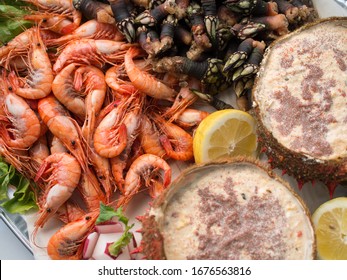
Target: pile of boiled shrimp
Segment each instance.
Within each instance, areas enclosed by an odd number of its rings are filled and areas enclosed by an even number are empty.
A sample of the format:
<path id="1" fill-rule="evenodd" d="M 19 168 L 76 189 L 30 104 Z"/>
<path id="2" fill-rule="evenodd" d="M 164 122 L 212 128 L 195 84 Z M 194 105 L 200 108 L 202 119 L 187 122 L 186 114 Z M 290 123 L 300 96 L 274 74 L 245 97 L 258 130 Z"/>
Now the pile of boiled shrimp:
<path id="1" fill-rule="evenodd" d="M 113 24 L 100 23 L 94 19 L 69 29 L 65 27 L 59 30 L 59 25 L 54 25 L 54 32 L 38 24 L 26 30 L 0 48 L 0 126 L 0 155 L 25 176 L 35 182 L 33 186 L 39 208 L 33 236 L 54 216 L 66 223 L 50 239 L 47 246 L 48 255 L 52 258 L 70 258 L 81 259 L 83 240 L 94 226 L 101 203 L 117 208 L 125 208 L 139 191 L 147 191 L 152 198 L 158 195 L 171 183 L 171 168 L 167 161 L 193 161 L 192 136 L 194 129 L 208 113 L 191 107 L 197 97 L 191 92 L 191 88 L 199 89 L 200 82 L 191 78 L 182 81 L 181 77 L 169 73 L 158 75 L 153 73 L 146 59 L 146 53 L 136 44 L 128 43 Z"/>

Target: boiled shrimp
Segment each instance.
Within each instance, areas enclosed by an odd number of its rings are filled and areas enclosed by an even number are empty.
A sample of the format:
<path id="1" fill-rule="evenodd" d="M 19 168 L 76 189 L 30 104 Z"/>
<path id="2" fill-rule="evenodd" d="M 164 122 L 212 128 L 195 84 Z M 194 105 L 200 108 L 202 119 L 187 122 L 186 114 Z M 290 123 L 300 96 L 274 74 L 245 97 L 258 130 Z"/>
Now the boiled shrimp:
<path id="1" fill-rule="evenodd" d="M 7 81 L 6 78 L 2 79 L 0 77 L 0 98 L 3 103 L 5 116 L 0 117 L 0 134 L 8 147 L 22 149 L 28 149 L 32 144 L 38 140 L 41 128 L 39 119 L 34 112 L 23 98 L 13 93 L 12 88 Z"/>
<path id="2" fill-rule="evenodd" d="M 118 30 L 115 25 L 106 23 L 102 23 L 94 19 L 86 22 L 80 26 L 70 34 L 62 36 L 59 38 L 53 39 L 46 42 L 48 46 L 59 46 L 64 45 L 73 40 L 82 39 L 82 38 L 93 39 L 97 40 L 102 39 L 118 41 L 124 41 L 124 37 Z"/>
<path id="3" fill-rule="evenodd" d="M 81 168 L 75 157 L 67 153 L 57 153 L 49 156 L 45 159 L 39 169 L 35 178 L 35 182 L 42 178 L 47 184 L 43 196 L 39 198 L 39 205 L 41 205 L 40 214 L 34 225 L 36 230 L 41 227 L 54 215 L 61 205 L 67 201 L 71 196 L 78 184 L 81 176 Z M 49 178 L 43 178 L 43 176 L 49 174 Z"/>
<path id="4" fill-rule="evenodd" d="M 49 58 L 44 44 L 40 35 L 39 28 L 35 28 L 30 37 L 31 43 L 29 48 L 28 59 L 28 67 L 29 73 L 24 79 L 16 76 L 16 75 L 13 71 L 9 77 L 10 81 L 16 94 L 28 99 L 38 99 L 42 98 L 46 96 L 51 92 L 51 88 L 53 80 L 52 66 Z"/>
<path id="5" fill-rule="evenodd" d="M 55 77 L 52 83 L 52 91 L 55 97 L 71 112 L 76 116 L 79 120 L 84 121 L 86 112 L 85 103 L 85 95 L 77 91 L 74 86 L 74 74 L 79 65 L 72 63 L 67 66 L 60 71 Z"/>
<path id="6" fill-rule="evenodd" d="M 82 128 L 82 132 L 88 144 L 89 144 L 92 139 L 92 136 L 94 133 L 96 118 L 96 116 L 100 111 L 104 102 L 107 88 L 104 75 L 102 71 L 97 68 L 93 66 L 81 66 L 76 70 L 74 78 L 74 84 L 76 89 L 81 92 L 86 96 L 85 101 L 86 114 L 84 123 Z"/>
<path id="7" fill-rule="evenodd" d="M 143 154 L 134 161 L 130 167 L 126 175 L 125 179 L 124 190 L 124 194 L 119 200 L 117 206 L 126 206 L 134 195 L 139 192 L 141 186 L 149 187 L 149 192 L 152 197 L 157 197 L 169 184 L 171 180 L 171 168 L 165 160 L 161 158 L 154 155 L 148 154 Z M 160 170 L 164 173 L 158 176 Z"/>
<path id="8" fill-rule="evenodd" d="M 126 53 L 124 57 L 124 64 L 126 72 L 130 80 L 135 87 L 140 91 L 154 98 L 159 99 L 163 99 L 173 101 L 177 94 L 175 90 L 169 87 L 145 71 L 141 71 L 136 65 L 132 59 L 142 53 L 139 48 L 131 47 Z"/>
<path id="9" fill-rule="evenodd" d="M 32 21 L 40 25 L 41 28 L 45 30 L 49 30 L 58 34 L 64 35 L 69 34 L 75 30 L 78 26 L 73 22 L 65 16 L 63 15 L 43 13 L 38 12 L 38 13 L 27 15 L 26 14 L 23 18 L 26 20 Z"/>
<path id="10" fill-rule="evenodd" d="M 165 150 L 161 144 L 160 140 L 160 134 L 158 130 L 151 120 L 144 114 L 141 119 L 139 138 L 141 142 L 141 145 L 145 152 L 145 153 L 152 154 L 158 156 L 162 158 L 166 156 L 166 152 Z"/>
<path id="11" fill-rule="evenodd" d="M 73 1 L 71 0 L 22 0 L 24 1 L 32 4 L 39 8 L 39 11 L 45 12 L 48 14 L 62 15 L 66 17 L 67 18 L 71 18 L 73 23 L 70 27 L 69 30 L 70 32 L 77 28 L 80 24 L 81 22 L 82 16 L 81 12 L 75 9 L 73 5 Z"/>
<path id="12" fill-rule="evenodd" d="M 165 120 L 159 115 L 155 114 L 153 118 L 154 121 L 158 126 L 163 134 L 160 137 L 161 143 L 165 150 L 167 155 L 172 159 L 185 161 L 193 159 L 193 139 L 191 135 L 179 126 L 169 122 Z"/>
<path id="13" fill-rule="evenodd" d="M 189 129 L 190 128 L 195 127 L 201 123 L 201 121 L 209 115 L 209 112 L 191 108 L 188 108 L 183 111 L 176 117 L 175 122 L 176 123 L 181 127 L 185 129 Z"/>
<path id="14" fill-rule="evenodd" d="M 106 63 L 112 64 L 123 60 L 125 51 L 131 46 L 131 44 L 109 40 L 79 39 L 81 40 L 75 40 L 66 45 L 66 46 L 63 50 L 59 55 L 52 69 L 57 73 L 63 69 L 68 64 L 76 62 L 89 65 L 93 65 L 98 67 L 102 67 Z"/>
<path id="15" fill-rule="evenodd" d="M 81 218 L 75 221 L 69 223 L 64 226 L 60 229 L 49 239 L 47 247 L 47 251 L 48 255 L 51 259 L 58 260 L 70 260 L 74 259 L 77 260 L 82 258 L 83 252 L 83 247 L 84 241 L 90 232 L 94 231 L 95 222 L 98 216 L 99 212 L 93 212 L 85 215 Z"/>
<path id="16" fill-rule="evenodd" d="M 107 158 L 112 158 L 118 156 L 125 148 L 127 144 L 127 130 L 126 125 L 122 122 L 125 115 L 127 109 L 130 105 L 134 99 L 134 95 L 121 100 L 117 107 L 110 106 L 111 110 L 101 121 L 96 128 L 93 138 L 94 146 L 96 152 L 100 155 Z"/>

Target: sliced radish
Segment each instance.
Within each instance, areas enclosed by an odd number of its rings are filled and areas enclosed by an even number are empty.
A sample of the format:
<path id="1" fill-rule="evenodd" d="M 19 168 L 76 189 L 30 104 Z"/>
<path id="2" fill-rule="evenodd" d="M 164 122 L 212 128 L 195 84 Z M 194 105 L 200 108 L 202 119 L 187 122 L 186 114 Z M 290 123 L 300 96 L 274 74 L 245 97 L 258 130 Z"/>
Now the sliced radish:
<path id="1" fill-rule="evenodd" d="M 110 233 L 100 234 L 96 245 L 94 251 L 92 255 L 93 258 L 97 260 L 110 260 L 115 259 L 109 255 L 107 249 L 110 244 L 116 241 L 121 237 L 123 233 L 122 232 L 120 233 Z M 106 251 L 107 253 L 104 252 Z"/>
<path id="2" fill-rule="evenodd" d="M 94 233 L 90 233 L 86 239 L 85 244 L 84 242 L 83 254 L 83 258 L 85 259 L 89 259 L 93 256 L 92 255 L 97 243 L 99 235 L 97 232 L 92 232 Z"/>
<path id="3" fill-rule="evenodd" d="M 100 224 L 95 226 L 96 230 L 99 234 L 103 234 L 116 233 L 123 232 L 123 228 L 122 224 L 118 223 L 111 223 L 109 224 Z"/>

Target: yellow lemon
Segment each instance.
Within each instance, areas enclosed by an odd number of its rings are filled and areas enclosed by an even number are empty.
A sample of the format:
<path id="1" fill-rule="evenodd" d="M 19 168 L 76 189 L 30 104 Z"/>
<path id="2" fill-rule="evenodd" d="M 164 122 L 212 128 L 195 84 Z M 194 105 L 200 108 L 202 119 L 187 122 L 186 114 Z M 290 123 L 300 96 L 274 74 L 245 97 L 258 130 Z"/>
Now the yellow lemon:
<path id="1" fill-rule="evenodd" d="M 201 122 L 194 135 L 193 144 L 194 157 L 196 163 L 200 163 L 222 158 L 242 155 L 245 156 L 257 156 L 257 145 L 256 126 L 255 121 L 251 115 L 243 111 L 231 109 L 217 111 L 212 113 Z"/>
<path id="2" fill-rule="evenodd" d="M 312 217 L 313 223 L 314 224 L 317 242 L 317 251 L 319 259 L 324 259 L 347 260 L 347 197 L 340 197 L 328 201 L 322 204 L 314 213 Z"/>

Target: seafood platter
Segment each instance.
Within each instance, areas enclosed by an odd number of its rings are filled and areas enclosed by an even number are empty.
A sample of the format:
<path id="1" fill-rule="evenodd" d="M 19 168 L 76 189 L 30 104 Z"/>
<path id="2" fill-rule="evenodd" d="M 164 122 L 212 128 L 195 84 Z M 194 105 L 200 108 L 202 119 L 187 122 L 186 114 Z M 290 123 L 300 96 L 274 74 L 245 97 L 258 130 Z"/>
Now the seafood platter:
<path id="1" fill-rule="evenodd" d="M 0 189 L 1 217 L 14 233 L 38 259 L 92 260 L 183 259 L 347 259 L 347 226 L 342 221 L 347 218 L 347 1 L 297 0 L 28 0 L 16 1 L 0 0 Z"/>

